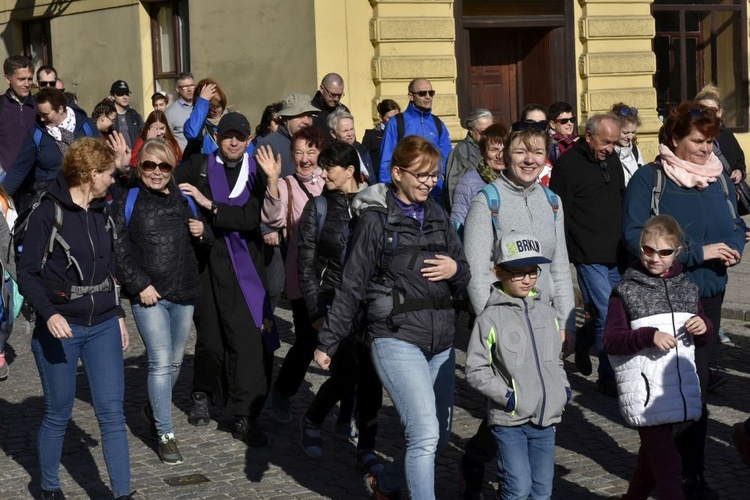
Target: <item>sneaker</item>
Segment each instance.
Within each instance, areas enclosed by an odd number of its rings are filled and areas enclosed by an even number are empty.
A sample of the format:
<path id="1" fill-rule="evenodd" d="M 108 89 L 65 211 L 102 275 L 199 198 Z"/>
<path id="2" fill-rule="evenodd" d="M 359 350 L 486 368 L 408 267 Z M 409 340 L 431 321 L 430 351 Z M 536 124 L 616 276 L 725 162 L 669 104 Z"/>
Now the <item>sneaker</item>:
<path id="1" fill-rule="evenodd" d="M 691 500 L 718 500 L 719 496 L 717 492 L 708 486 L 702 473 L 683 480 L 683 489 L 686 499 Z"/>
<path id="2" fill-rule="evenodd" d="M 385 465 L 372 449 L 362 449 L 357 451 L 356 467 L 359 469 L 369 473 L 376 474 L 380 473 L 385 467 Z"/>
<path id="3" fill-rule="evenodd" d="M 467 500 L 481 500 L 483 497 L 482 493 L 484 485 L 484 475 L 485 469 L 484 464 L 477 463 L 469 458 L 467 455 L 463 455 L 460 462 L 459 473 L 459 488 L 460 498 Z"/>
<path id="4" fill-rule="evenodd" d="M 9 368 L 5 358 L 5 354 L 4 351 L 0 351 L 0 381 L 6 380 L 8 378 L 9 372 Z"/>
<path id="5" fill-rule="evenodd" d="M 356 439 L 358 436 L 358 429 L 356 424 L 356 420 L 352 418 L 353 419 L 342 421 L 337 421 L 335 428 L 335 431 L 337 435 L 347 439 Z"/>
<path id="6" fill-rule="evenodd" d="M 183 463 L 183 458 L 178 449 L 174 434 L 170 433 L 160 436 L 157 451 L 160 458 L 165 465 L 175 466 Z"/>
<path id="7" fill-rule="evenodd" d="M 613 378 L 608 377 L 608 378 L 599 379 L 597 382 L 599 392 L 608 397 L 614 398 L 618 397 L 617 386 L 616 380 Z"/>
<path id="8" fill-rule="evenodd" d="M 208 398 L 206 394 L 202 392 L 192 392 L 193 405 L 188 416 L 188 423 L 195 426 L 205 426 L 209 424 L 210 420 L 210 416 L 208 406 Z"/>
<path id="9" fill-rule="evenodd" d="M 732 438 L 741 457 L 746 466 L 750 467 L 750 439 L 749 439 L 746 431 L 744 422 L 734 423 L 731 429 Z"/>
<path id="10" fill-rule="evenodd" d="M 718 336 L 721 343 L 727 344 L 731 344 L 732 340 L 727 336 L 723 327 L 720 327 L 718 332 Z"/>
<path id="11" fill-rule="evenodd" d="M 289 423 L 293 420 L 290 404 L 290 398 L 282 395 L 274 388 L 272 391 L 271 399 L 272 407 L 272 413 L 274 418 L 278 423 L 285 424 Z"/>
<path id="12" fill-rule="evenodd" d="M 301 445 L 304 452 L 309 456 L 316 459 L 321 457 L 323 452 L 322 447 L 322 432 L 321 427 L 313 423 L 305 416 L 303 416 L 300 422 L 301 440 Z"/>
<path id="13" fill-rule="evenodd" d="M 52 491 L 42 490 L 40 498 L 42 500 L 64 500 L 66 498 L 61 489 L 57 489 Z"/>
<path id="14" fill-rule="evenodd" d="M 153 411 L 150 403 L 146 403 L 142 410 L 143 415 L 149 424 L 149 433 L 151 437 L 155 439 L 159 437 L 154 415 L 153 416 Z"/>
<path id="15" fill-rule="evenodd" d="M 244 416 L 236 416 L 232 432 L 232 436 L 236 439 L 241 440 L 251 447 L 264 447 L 268 444 L 268 440 L 265 434 L 263 433 L 258 424 L 257 419 Z"/>
<path id="16" fill-rule="evenodd" d="M 724 385 L 728 382 L 728 378 L 724 375 L 718 371 L 712 369 L 709 373 L 708 385 L 707 386 L 708 392 L 712 393 Z"/>
<path id="17" fill-rule="evenodd" d="M 364 478 L 364 482 L 367 493 L 373 498 L 377 500 L 390 500 L 394 499 L 396 500 L 400 499 L 400 492 L 393 492 L 389 493 L 383 492 L 378 489 L 377 478 L 378 474 L 372 473 L 367 473 Z"/>

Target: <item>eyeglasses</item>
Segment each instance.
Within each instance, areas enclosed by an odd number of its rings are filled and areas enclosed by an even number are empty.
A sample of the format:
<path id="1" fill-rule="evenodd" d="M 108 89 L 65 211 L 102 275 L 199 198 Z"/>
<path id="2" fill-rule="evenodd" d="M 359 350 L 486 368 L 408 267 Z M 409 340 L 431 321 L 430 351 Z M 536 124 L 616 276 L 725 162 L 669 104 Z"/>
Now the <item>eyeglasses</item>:
<path id="1" fill-rule="evenodd" d="M 344 92 L 340 93 L 334 93 L 329 90 L 325 85 L 321 85 L 322 88 L 334 99 L 341 99 L 345 94 Z"/>
<path id="2" fill-rule="evenodd" d="M 575 124 L 575 117 L 569 117 L 571 118 L 566 118 L 556 119 L 554 120 L 556 123 L 564 125 L 565 124 L 571 123 Z"/>
<path id="3" fill-rule="evenodd" d="M 669 257 L 675 254 L 678 248 L 672 248 L 656 249 L 652 247 L 645 245 L 640 246 L 641 251 L 645 256 L 650 257 L 657 253 L 661 257 Z"/>
<path id="4" fill-rule="evenodd" d="M 542 121 L 520 121 L 514 122 L 511 126 L 511 131 L 525 131 L 529 129 L 539 132 L 545 132 L 547 128 L 546 122 Z"/>
<path id="5" fill-rule="evenodd" d="M 197 86 L 194 84 L 189 84 L 187 85 L 178 85 L 177 88 L 181 90 L 185 90 L 187 89 L 194 88 Z"/>
<path id="6" fill-rule="evenodd" d="M 145 172 L 153 172 L 157 167 L 163 173 L 170 173 L 174 167 L 170 164 L 166 162 L 162 162 L 158 163 L 151 161 L 142 161 L 140 165 L 141 169 Z"/>
<path id="7" fill-rule="evenodd" d="M 410 93 L 414 95 L 418 95 L 418 96 L 423 98 L 427 96 L 428 94 L 431 98 L 432 97 L 437 93 L 433 90 L 422 90 L 420 91 L 411 91 Z"/>
<path id="8" fill-rule="evenodd" d="M 56 85 L 56 81 L 40 81 L 39 80 L 38 85 L 40 88 L 47 87 L 53 87 Z"/>
<path id="9" fill-rule="evenodd" d="M 607 167 L 607 163 L 606 160 L 600 160 L 599 163 L 600 171 L 604 180 L 605 184 L 609 184 L 611 182 L 611 178 L 610 173 Z"/>
<path id="10" fill-rule="evenodd" d="M 529 271 L 525 271 L 517 272 L 519 271 L 514 271 L 506 267 L 502 267 L 502 269 L 511 275 L 511 281 L 516 282 L 521 281 L 528 277 L 531 279 L 537 279 L 542 272 L 541 268 L 537 266 L 536 269 Z"/>
<path id="11" fill-rule="evenodd" d="M 636 108 L 632 107 L 624 107 L 619 110 L 619 114 L 622 116 L 638 116 L 638 111 Z"/>
<path id="12" fill-rule="evenodd" d="M 409 174 L 415 178 L 421 184 L 425 184 L 429 179 L 436 183 L 438 183 L 444 177 L 439 172 L 427 173 L 414 173 L 408 170 L 401 167 L 393 167 L 398 169 L 401 171 Z"/>

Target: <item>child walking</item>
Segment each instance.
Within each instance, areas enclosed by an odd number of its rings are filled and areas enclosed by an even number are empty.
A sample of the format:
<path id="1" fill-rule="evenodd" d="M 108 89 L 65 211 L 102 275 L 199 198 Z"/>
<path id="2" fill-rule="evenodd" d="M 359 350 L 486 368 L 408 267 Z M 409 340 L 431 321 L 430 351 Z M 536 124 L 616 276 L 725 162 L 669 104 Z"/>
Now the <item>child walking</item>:
<path id="1" fill-rule="evenodd" d="M 562 346 L 555 309 L 541 300 L 534 288 L 541 270 L 538 264 L 551 262 L 542 255 L 539 241 L 531 236 L 512 231 L 502 238 L 493 258 L 496 263 L 495 273 L 499 281 L 494 284 L 486 307 L 476 320 L 467 352 L 466 375 L 468 383 L 488 398 L 488 421 L 499 449 L 498 468 L 505 472 L 499 499 L 547 499 L 551 497 L 554 477 L 555 425 L 560 422 L 563 409 L 572 396 L 559 354 Z"/>
<path id="2" fill-rule="evenodd" d="M 701 415 L 701 391 L 694 358 L 694 346 L 707 342 L 706 333 L 712 329 L 700 306 L 698 287 L 682 272 L 682 266 L 676 260 L 682 248 L 683 234 L 678 222 L 669 215 L 657 215 L 646 222 L 641 235 L 639 262 L 625 272 L 610 298 L 603 343 L 615 372 L 621 412 L 627 423 L 638 428 L 641 441 L 636 467 L 624 499 L 647 499 L 655 486 L 662 500 L 684 499 L 681 460 L 673 435 L 674 424 L 690 420 L 698 420 Z"/>

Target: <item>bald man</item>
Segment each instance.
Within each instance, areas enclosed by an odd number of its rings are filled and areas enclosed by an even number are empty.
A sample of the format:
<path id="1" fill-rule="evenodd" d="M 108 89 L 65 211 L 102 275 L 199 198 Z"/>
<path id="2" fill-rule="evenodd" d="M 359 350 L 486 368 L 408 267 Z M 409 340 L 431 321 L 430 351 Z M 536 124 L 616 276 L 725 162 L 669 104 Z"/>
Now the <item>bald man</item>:
<path id="1" fill-rule="evenodd" d="M 312 105 L 321 110 L 313 120 L 313 124 L 321 130 L 326 138 L 331 138 L 330 129 L 328 126 L 328 115 L 339 108 L 349 113 L 349 109 L 340 101 L 344 95 L 344 89 L 345 85 L 342 77 L 336 73 L 328 73 L 322 80 L 319 89 L 312 100 Z"/>

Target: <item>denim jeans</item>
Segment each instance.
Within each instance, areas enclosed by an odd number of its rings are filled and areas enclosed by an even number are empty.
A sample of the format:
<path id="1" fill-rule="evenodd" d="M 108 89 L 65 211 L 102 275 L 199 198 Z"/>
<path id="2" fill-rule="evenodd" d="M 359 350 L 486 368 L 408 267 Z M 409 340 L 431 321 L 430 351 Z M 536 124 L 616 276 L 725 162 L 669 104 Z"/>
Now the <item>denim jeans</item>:
<path id="1" fill-rule="evenodd" d="M 37 365 L 44 394 L 45 409 L 38 436 L 38 453 L 41 471 L 41 487 L 45 490 L 60 489 L 59 470 L 65 432 L 71 416 L 76 393 L 77 364 L 80 358 L 89 383 L 94 410 L 100 427 L 103 453 L 114 497 L 130 494 L 130 474 L 129 451 L 124 411 L 124 373 L 122 343 L 117 316 L 93 326 L 70 325 L 73 337 L 68 339 L 57 339 L 52 336 L 43 321 L 38 321 L 35 327 L 32 342 L 32 349 Z"/>
<path id="2" fill-rule="evenodd" d="M 547 499 L 551 498 L 553 486 L 555 453 L 555 426 L 541 427 L 529 423 L 518 426 L 493 426 L 491 429 L 499 448 L 498 467 L 505 471 L 499 498 L 505 500 L 530 498 L 536 500 Z"/>
<path id="3" fill-rule="evenodd" d="M 372 349 L 373 363 L 380 379 L 391 398 L 405 429 L 406 449 L 395 458 L 378 477 L 379 486 L 383 492 L 398 492 L 405 482 L 412 500 L 434 499 L 435 454 L 445 448 L 449 441 L 452 418 L 455 371 L 455 352 L 452 347 L 436 354 L 427 353 L 417 346 L 401 340 L 388 338 L 378 338 L 373 340 Z"/>
<path id="4" fill-rule="evenodd" d="M 614 371 L 603 348 L 602 340 L 607 313 L 608 303 L 612 289 L 619 283 L 621 277 L 616 264 L 576 264 L 577 278 L 584 302 L 593 318 L 596 350 L 599 361 L 598 373 L 599 379 L 614 378 Z"/>
<path id="5" fill-rule="evenodd" d="M 173 302 L 162 298 L 154 306 L 144 306 L 134 300 L 131 304 L 133 315 L 148 355 L 148 393 L 156 424 L 159 436 L 174 432 L 171 414 L 172 390 L 178 379 L 191 328 L 194 306 L 192 302 Z"/>

